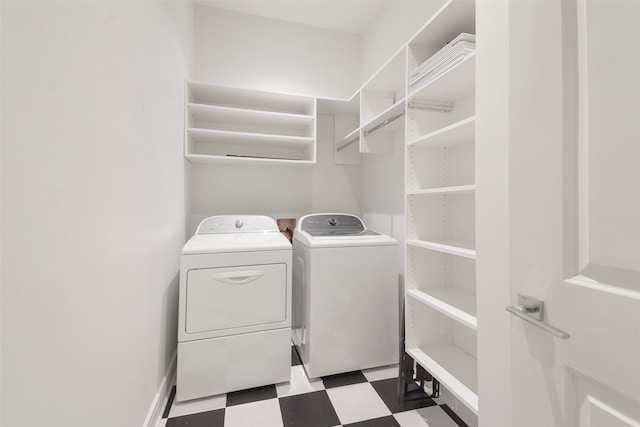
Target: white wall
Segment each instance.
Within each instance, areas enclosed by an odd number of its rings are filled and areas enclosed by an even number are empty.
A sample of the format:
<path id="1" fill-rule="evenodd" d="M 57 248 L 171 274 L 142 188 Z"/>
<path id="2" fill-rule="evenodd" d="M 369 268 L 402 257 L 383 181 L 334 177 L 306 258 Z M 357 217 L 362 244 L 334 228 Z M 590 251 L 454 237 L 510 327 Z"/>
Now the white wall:
<path id="1" fill-rule="evenodd" d="M 334 116 L 326 115 L 320 115 L 318 119 L 319 138 L 318 142 L 317 163 L 312 170 L 312 189 L 311 212 L 343 212 L 361 215 L 362 209 L 361 205 L 362 183 L 360 177 L 360 167 L 356 165 L 334 165 Z"/>
<path id="2" fill-rule="evenodd" d="M 244 14 L 196 4 L 194 78 L 201 81 L 232 86 L 324 97 L 350 98 L 360 85 L 360 39 L 357 35 Z M 357 167 L 333 165 L 333 117 L 320 115 L 318 119 L 317 165 L 307 168 L 262 166 L 192 165 L 190 191 L 191 233 L 195 230 L 199 221 L 210 215 L 239 213 L 268 215 L 277 218 L 297 218 L 304 214 L 321 211 L 336 211 L 360 214 L 359 200 L 360 184 Z"/>
<path id="3" fill-rule="evenodd" d="M 346 212 L 360 215 L 361 209 L 359 204 L 360 188 L 359 168 L 355 166 L 342 166 L 333 164 L 333 116 L 322 115 L 318 117 L 318 137 L 317 156 L 318 162 L 315 166 L 299 168 L 291 167 L 259 166 L 191 165 L 191 234 L 203 218 L 215 214 L 258 214 L 267 215 L 277 218 L 298 218 L 303 215 L 314 212 Z"/>
<path id="4" fill-rule="evenodd" d="M 178 255 L 185 238 L 184 185 L 182 148 L 183 80 L 188 74 L 191 17 L 189 5 L 152 2 L 2 2 L 2 70 L 1 187 L 2 381 L 2 424 L 6 426 L 142 426 L 175 351 L 177 307 Z"/>
<path id="5" fill-rule="evenodd" d="M 403 274 L 404 266 L 404 243 L 405 239 L 404 232 L 405 228 L 404 219 L 404 133 L 401 129 L 395 134 L 393 142 L 389 142 L 389 153 L 367 154 L 362 156 L 362 164 L 360 173 L 362 182 L 360 198 L 361 202 L 363 219 L 369 228 L 393 236 L 398 242 L 398 255 L 396 267 L 399 274 Z"/>
<path id="6" fill-rule="evenodd" d="M 2 232 L 2 154 L 2 109 L 0 103 L 0 427 L 2 424 L 2 388 L 1 384 L 2 372 L 2 309 L 2 261 L 1 263 L 2 255 L 2 246 L 1 242 L 3 241 Z M 1 98 L 2 76 L 2 57 L 1 53 L 2 41 L 2 33 L 1 29 L 2 17 L 2 11 L 3 9 L 0 4 L 0 100 Z"/>
<path id="7" fill-rule="evenodd" d="M 443 4 L 445 0 L 421 1 L 389 1 L 362 38 L 356 35 L 243 14 L 201 5 L 196 5 L 195 79 L 234 86 L 298 93 L 321 97 L 349 98 L 362 85 L 364 81 L 405 44 Z M 402 135 L 397 141 L 391 155 L 364 155 L 361 166 L 334 166 L 331 148 L 333 141 L 333 125 L 321 117 L 318 133 L 318 164 L 309 169 L 300 169 L 193 165 L 191 190 L 192 231 L 202 218 L 213 214 L 241 212 L 296 216 L 309 212 L 340 211 L 363 215 L 371 226 L 402 239 L 404 233 L 403 204 L 403 164 Z"/>
<path id="8" fill-rule="evenodd" d="M 196 4 L 196 36 L 195 79 L 232 86 L 333 98 L 350 98 L 360 85 L 360 37 L 353 34 L 249 15 Z"/>

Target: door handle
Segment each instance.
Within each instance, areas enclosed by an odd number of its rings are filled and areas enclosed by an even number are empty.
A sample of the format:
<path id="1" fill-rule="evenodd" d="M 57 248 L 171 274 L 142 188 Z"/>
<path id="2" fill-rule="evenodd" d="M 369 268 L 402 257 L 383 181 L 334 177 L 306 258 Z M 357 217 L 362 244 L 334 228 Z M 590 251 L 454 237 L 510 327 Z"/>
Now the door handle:
<path id="1" fill-rule="evenodd" d="M 516 306 L 510 306 L 506 307 L 507 311 L 521 318 L 537 327 L 542 329 L 556 337 L 562 339 L 566 339 L 570 336 L 567 332 L 550 325 L 544 321 L 544 301 L 519 292 L 518 297 L 518 302 Z"/>
<path id="2" fill-rule="evenodd" d="M 267 271 L 263 270 L 251 270 L 249 271 L 235 271 L 223 273 L 217 273 L 212 275 L 211 279 L 222 282 L 228 284 L 234 285 L 239 284 L 245 284 L 253 281 L 265 275 Z"/>

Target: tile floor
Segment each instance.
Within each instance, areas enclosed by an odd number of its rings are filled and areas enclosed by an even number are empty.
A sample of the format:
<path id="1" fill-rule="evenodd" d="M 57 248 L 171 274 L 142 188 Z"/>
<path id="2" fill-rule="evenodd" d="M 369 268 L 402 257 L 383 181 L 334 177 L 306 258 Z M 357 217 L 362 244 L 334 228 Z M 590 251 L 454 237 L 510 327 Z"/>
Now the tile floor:
<path id="1" fill-rule="evenodd" d="M 398 370 L 397 366 L 353 372 L 312 380 L 308 379 L 296 351 L 292 346 L 292 370 L 290 382 L 267 386 L 186 402 L 174 402 L 175 386 L 169 400 L 159 427 L 280 427 L 289 426 L 312 427 L 388 427 L 392 426 L 409 427 L 448 427 L 467 426 L 445 404 L 429 398 L 420 390 L 413 392 L 411 401 L 400 404 L 397 398 L 397 384 Z"/>

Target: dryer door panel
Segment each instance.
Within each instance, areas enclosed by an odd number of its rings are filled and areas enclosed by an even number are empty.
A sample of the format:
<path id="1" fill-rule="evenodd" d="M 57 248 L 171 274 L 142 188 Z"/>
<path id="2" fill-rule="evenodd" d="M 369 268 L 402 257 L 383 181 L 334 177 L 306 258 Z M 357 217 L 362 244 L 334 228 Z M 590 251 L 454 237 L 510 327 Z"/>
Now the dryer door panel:
<path id="1" fill-rule="evenodd" d="M 286 264 L 267 264 L 218 268 L 188 270 L 187 274 L 186 297 L 186 333 L 195 333 L 286 321 L 287 293 L 287 285 Z"/>

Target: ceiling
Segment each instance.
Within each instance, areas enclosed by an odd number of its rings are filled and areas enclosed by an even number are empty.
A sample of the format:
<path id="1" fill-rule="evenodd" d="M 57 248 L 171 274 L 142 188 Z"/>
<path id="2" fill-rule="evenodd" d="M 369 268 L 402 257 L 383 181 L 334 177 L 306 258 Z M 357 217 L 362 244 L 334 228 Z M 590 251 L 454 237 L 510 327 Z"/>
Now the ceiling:
<path id="1" fill-rule="evenodd" d="M 296 23 L 357 34 L 363 34 L 388 0 L 197 0 L 196 3 L 238 12 Z"/>

